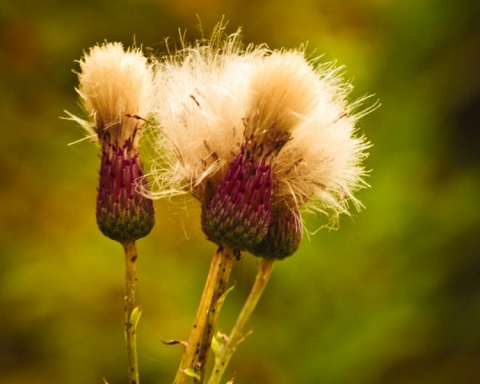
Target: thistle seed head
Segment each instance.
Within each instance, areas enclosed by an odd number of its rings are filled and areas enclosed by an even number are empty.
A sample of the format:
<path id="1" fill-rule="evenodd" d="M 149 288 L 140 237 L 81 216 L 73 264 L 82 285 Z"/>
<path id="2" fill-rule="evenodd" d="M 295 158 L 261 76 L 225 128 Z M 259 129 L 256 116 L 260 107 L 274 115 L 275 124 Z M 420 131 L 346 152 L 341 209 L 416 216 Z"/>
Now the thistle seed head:
<path id="1" fill-rule="evenodd" d="M 153 173 L 159 196 L 190 193 L 202 203 L 202 227 L 210 240 L 265 257 L 284 258 L 297 250 L 302 238 L 301 211 L 316 211 L 324 213 L 330 218 L 329 224 L 335 224 L 341 213 L 349 214 L 349 201 L 357 208 L 362 204 L 353 196 L 357 190 L 368 185 L 364 181 L 366 173 L 362 164 L 369 146 L 364 136 L 357 134 L 356 124 L 359 118 L 375 108 L 357 112 L 364 99 L 351 103 L 347 99 L 352 87 L 342 79 L 339 68 L 307 59 L 303 50 L 269 50 L 262 46 L 241 47 L 240 31 L 227 37 L 223 33 L 223 26 L 219 25 L 210 40 L 201 40 L 192 45 L 184 45 L 180 51 L 163 59 L 158 66 L 156 85 L 158 90 L 156 114 L 161 125 L 157 146 L 159 150 L 159 168 Z"/>
<path id="2" fill-rule="evenodd" d="M 133 49 L 125 51 L 120 43 L 106 43 L 94 47 L 80 60 L 79 85 L 77 90 L 89 120 L 83 120 L 71 115 L 72 119 L 80 123 L 100 143 L 101 153 L 101 162 L 96 209 L 97 224 L 104 235 L 123 244 L 136 240 L 147 235 L 154 225 L 154 210 L 152 200 L 143 193 L 148 187 L 138 151 L 138 142 L 141 135 L 141 129 L 152 108 L 153 72 L 140 50 Z"/>

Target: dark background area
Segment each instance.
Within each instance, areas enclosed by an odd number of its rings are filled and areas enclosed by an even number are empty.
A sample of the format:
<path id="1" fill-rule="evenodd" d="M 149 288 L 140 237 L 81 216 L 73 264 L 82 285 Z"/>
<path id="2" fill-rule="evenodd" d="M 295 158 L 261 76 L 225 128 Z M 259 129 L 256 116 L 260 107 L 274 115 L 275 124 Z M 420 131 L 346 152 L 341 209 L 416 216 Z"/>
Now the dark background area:
<path id="1" fill-rule="evenodd" d="M 0 383 L 101 383 L 104 376 L 111 384 L 127 382 L 123 329 L 123 256 L 121 247 L 101 235 L 95 224 L 95 200 L 99 163 L 97 147 L 86 141 L 72 146 L 66 145 L 82 138 L 84 133 L 72 122 L 59 119 L 66 110 L 80 115 L 76 92 L 76 62 L 90 46 L 106 40 L 142 44 L 146 50 L 163 53 L 165 37 L 178 38 L 178 29 L 186 30 L 189 41 L 199 36 L 197 14 L 207 32 L 225 15 L 231 32 L 243 25 L 245 42 L 266 43 L 272 48 L 295 48 L 308 41 L 307 51 L 346 66 L 347 78 L 356 85 L 351 99 L 374 93 L 383 106 L 360 121 L 360 128 L 374 145 L 365 165 L 372 171 L 368 181 L 372 187 L 358 194 L 367 209 L 341 221 L 339 231 L 321 230 L 307 238 L 294 256 L 277 264 L 268 288 L 249 324 L 255 332 L 239 348 L 228 373 L 238 384 L 286 384 L 309 383 L 342 384 L 443 384 L 480 382 L 480 167 L 480 76 L 480 35 L 478 6 L 472 1 L 426 0 L 394 1 L 234 0 L 172 1 L 152 0 L 21 1 L 6 0 L 0 3 Z M 164 346 L 160 339 L 187 339 L 215 245 L 208 243 L 200 229 L 197 203 L 156 201 L 157 223 L 150 237 L 139 241 L 138 300 L 144 310 L 138 329 L 141 383 L 171 383 L 180 360 L 181 346 Z M 255 275 L 255 259 L 246 253 L 231 278 L 237 283 L 222 312 L 219 328 L 228 332 Z M 321 216 L 306 216 L 307 228 L 315 232 L 325 221 Z"/>

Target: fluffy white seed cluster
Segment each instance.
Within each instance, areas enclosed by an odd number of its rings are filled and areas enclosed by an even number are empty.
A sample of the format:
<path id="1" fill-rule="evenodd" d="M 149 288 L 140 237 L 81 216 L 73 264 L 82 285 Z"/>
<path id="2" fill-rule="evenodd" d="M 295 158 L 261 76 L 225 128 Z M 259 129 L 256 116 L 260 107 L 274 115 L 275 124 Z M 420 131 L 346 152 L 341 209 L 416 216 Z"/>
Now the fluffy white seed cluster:
<path id="1" fill-rule="evenodd" d="M 184 45 L 182 49 L 158 62 L 155 87 L 157 91 L 155 112 L 161 131 L 155 144 L 158 148 L 159 164 L 154 174 L 154 183 L 159 184 L 154 188 L 159 196 L 191 193 L 201 200 L 208 182 L 218 183 L 226 171 L 227 166 L 237 153 L 243 140 L 245 109 L 249 80 L 252 73 L 266 52 L 264 48 L 242 50 L 239 33 L 220 39 L 222 31 L 217 29 L 210 41 L 197 41 L 194 46 Z"/>
<path id="2" fill-rule="evenodd" d="M 337 68 L 330 64 L 319 65 L 314 61 L 306 60 L 304 50 L 269 50 L 262 46 L 241 48 L 239 32 L 221 39 L 222 29 L 217 29 L 211 40 L 198 42 L 190 46 L 184 45 L 180 51 L 163 59 L 158 63 L 155 87 L 157 92 L 155 110 L 160 129 L 156 144 L 159 149 L 158 167 L 154 173 L 156 195 L 160 196 L 190 193 L 202 201 L 210 186 L 216 186 L 224 176 L 228 166 L 246 142 L 253 141 L 256 147 L 274 154 L 271 164 L 273 172 L 273 203 L 285 202 L 296 209 L 320 211 L 328 215 L 334 223 L 340 213 L 348 213 L 348 201 L 352 202 L 358 208 L 360 203 L 354 196 L 355 191 L 367 185 L 364 180 L 365 172 L 362 162 L 367 155 L 365 151 L 369 146 L 365 138 L 356 133 L 356 121 L 368 111 L 356 112 L 363 99 L 353 103 L 346 101 L 352 87 L 342 79 Z"/>
<path id="3" fill-rule="evenodd" d="M 366 173 L 362 164 L 369 144 L 363 136 L 357 134 L 356 122 L 372 109 L 357 112 L 363 100 L 350 103 L 346 100 L 353 87 L 341 78 L 340 68 L 306 59 L 304 50 L 270 50 L 263 46 L 242 46 L 240 32 L 227 36 L 219 23 L 210 39 L 198 41 L 191 45 L 182 42 L 181 50 L 157 59 L 152 66 L 139 48 L 125 50 L 120 43 L 107 43 L 93 47 L 80 61 L 78 92 L 89 121 L 70 115 L 72 119 L 81 124 L 90 136 L 101 140 L 108 134 L 111 144 L 122 145 L 129 139 L 136 148 L 140 135 L 137 131 L 144 123 L 137 118 L 153 118 L 159 129 L 154 136 L 155 157 L 152 175 L 152 196 L 159 197 L 190 193 L 202 202 L 209 198 L 208 193 L 220 183 L 232 161 L 244 147 L 254 147 L 257 152 L 267 156 L 272 169 L 273 191 L 272 201 L 274 205 L 283 202 L 293 210 L 322 211 L 335 222 L 340 213 L 348 213 L 348 202 L 359 208 L 360 204 L 353 193 L 367 185 L 364 180 Z"/>
<path id="4" fill-rule="evenodd" d="M 101 141 L 104 134 L 109 133 L 111 142 L 121 145 L 128 139 L 133 139 L 136 147 L 139 135 L 135 135 L 138 127 L 142 125 L 142 121 L 131 116 L 147 118 L 152 110 L 154 99 L 153 69 L 139 48 L 133 48 L 125 51 L 121 43 L 105 43 L 91 48 L 79 62 L 81 70 L 78 74 L 79 80 L 79 86 L 77 90 L 86 113 L 94 123 L 82 120 L 71 115 L 92 137 L 98 136 Z"/>
<path id="5" fill-rule="evenodd" d="M 338 74 L 339 70 L 330 64 L 315 67 L 305 59 L 303 52 L 291 51 L 289 52 L 275 52 L 269 57 L 265 58 L 264 72 L 270 72 L 269 81 L 252 83 L 252 93 L 261 94 L 264 89 L 287 95 L 276 112 L 275 97 L 268 97 L 262 109 L 270 113 L 269 127 L 276 126 L 275 116 L 285 115 L 285 127 L 291 134 L 290 140 L 277 155 L 273 168 L 275 183 L 274 195 L 276 200 L 289 200 L 293 198 L 299 208 L 318 210 L 331 214 L 334 222 L 340 213 L 348 213 L 348 200 L 358 208 L 360 203 L 354 196 L 354 192 L 367 185 L 364 180 L 365 171 L 361 163 L 367 155 L 365 151 L 369 146 L 364 137 L 356 135 L 356 123 L 361 115 L 354 112 L 362 100 L 349 105 L 347 97 L 352 88 L 350 84 L 345 83 Z M 250 108 L 255 108 L 255 100 Z"/>

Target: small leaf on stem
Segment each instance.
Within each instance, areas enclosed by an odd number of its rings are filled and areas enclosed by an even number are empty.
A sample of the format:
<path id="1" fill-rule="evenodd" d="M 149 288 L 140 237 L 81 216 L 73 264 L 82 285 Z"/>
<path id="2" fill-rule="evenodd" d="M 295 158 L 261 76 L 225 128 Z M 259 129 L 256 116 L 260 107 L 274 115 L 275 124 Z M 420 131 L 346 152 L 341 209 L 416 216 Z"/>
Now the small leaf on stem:
<path id="1" fill-rule="evenodd" d="M 141 316 L 142 311 L 140 306 L 138 306 L 134 308 L 130 316 L 130 322 L 135 330 L 136 330 L 137 326 Z"/>
<path id="2" fill-rule="evenodd" d="M 200 376 L 191 368 L 188 368 L 182 371 L 187 375 L 187 376 L 192 377 L 198 380 L 200 380 Z"/>

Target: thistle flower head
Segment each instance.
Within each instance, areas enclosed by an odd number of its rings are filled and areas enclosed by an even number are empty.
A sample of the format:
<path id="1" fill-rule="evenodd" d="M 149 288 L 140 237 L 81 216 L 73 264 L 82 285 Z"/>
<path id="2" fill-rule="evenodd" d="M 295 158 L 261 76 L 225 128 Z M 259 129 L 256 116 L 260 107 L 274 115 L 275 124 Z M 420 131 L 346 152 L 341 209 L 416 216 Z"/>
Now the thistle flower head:
<path id="1" fill-rule="evenodd" d="M 354 113 L 363 100 L 348 104 L 347 97 L 353 86 L 344 82 L 339 74 L 339 69 L 330 64 L 326 64 L 314 66 L 315 62 L 306 60 L 304 52 L 297 50 L 274 52 L 264 60 L 252 77 L 251 88 L 252 95 L 246 112 L 254 116 L 251 120 L 255 122 L 255 115 L 264 117 L 252 125 L 265 136 L 281 130 L 288 133 L 288 139 L 278 152 L 273 163 L 274 203 L 284 201 L 290 209 L 317 210 L 325 212 L 334 222 L 340 213 L 348 213 L 348 202 L 352 201 L 357 208 L 359 203 L 354 196 L 355 191 L 367 185 L 363 179 L 365 172 L 361 162 L 368 155 L 364 152 L 369 146 L 364 137 L 356 135 L 356 123 L 361 115 Z"/>
<path id="2" fill-rule="evenodd" d="M 81 70 L 78 74 L 80 84 L 77 90 L 84 108 L 89 117 L 86 121 L 71 115 L 71 118 L 79 123 L 91 134 L 97 137 L 101 147 L 101 163 L 97 201 L 97 224 L 104 235 L 122 243 L 133 241 L 147 235 L 154 225 L 154 213 L 152 200 L 139 193 L 139 188 L 148 189 L 138 150 L 138 141 L 140 137 L 140 131 L 145 119 L 150 115 L 152 106 L 153 72 L 140 50 L 134 49 L 125 51 L 120 43 L 107 43 L 92 48 L 79 63 Z"/>
<path id="3" fill-rule="evenodd" d="M 202 228 L 210 240 L 241 250 L 247 250 L 259 256 L 282 259 L 296 251 L 302 239 L 301 211 L 310 210 L 321 211 L 335 221 L 341 213 L 348 213 L 348 201 L 352 201 L 358 209 L 360 203 L 354 198 L 354 192 L 367 184 L 363 180 L 365 173 L 362 163 L 369 145 L 363 137 L 356 135 L 356 122 L 361 115 L 355 112 L 361 101 L 349 104 L 346 99 L 352 87 L 341 79 L 338 69 L 331 65 L 319 65 L 306 59 L 303 50 L 287 50 L 269 51 L 264 46 L 240 49 L 238 33 L 221 40 L 216 36 L 206 43 L 186 47 L 160 64 L 158 83 L 157 112 L 161 127 L 159 145 L 167 154 L 167 169 L 157 175 L 160 194 L 191 193 L 202 203 Z"/>

